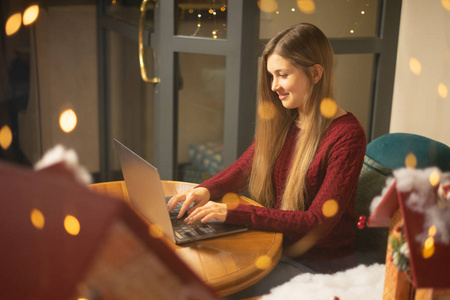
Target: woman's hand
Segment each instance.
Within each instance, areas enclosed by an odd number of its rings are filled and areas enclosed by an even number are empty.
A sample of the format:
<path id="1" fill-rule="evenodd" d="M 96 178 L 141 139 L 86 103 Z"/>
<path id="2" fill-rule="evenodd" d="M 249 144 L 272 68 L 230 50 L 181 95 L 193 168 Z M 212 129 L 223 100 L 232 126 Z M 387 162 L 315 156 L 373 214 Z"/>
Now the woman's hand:
<path id="1" fill-rule="evenodd" d="M 169 200 L 168 205 L 168 209 L 170 213 L 178 203 L 184 201 L 177 218 L 181 218 L 184 215 L 191 204 L 194 203 L 196 204 L 190 209 L 189 208 L 188 215 L 195 210 L 195 209 L 204 205 L 210 200 L 210 192 L 205 187 L 199 187 L 194 189 L 186 191 L 182 193 L 175 195 Z"/>
<path id="2" fill-rule="evenodd" d="M 223 203 L 219 203 L 211 201 L 209 201 L 206 205 L 198 207 L 194 210 L 192 212 L 185 220 L 188 224 L 192 224 L 197 220 L 201 220 L 202 223 L 206 222 L 212 219 L 216 219 L 216 220 L 224 222 L 227 216 L 227 205 Z"/>

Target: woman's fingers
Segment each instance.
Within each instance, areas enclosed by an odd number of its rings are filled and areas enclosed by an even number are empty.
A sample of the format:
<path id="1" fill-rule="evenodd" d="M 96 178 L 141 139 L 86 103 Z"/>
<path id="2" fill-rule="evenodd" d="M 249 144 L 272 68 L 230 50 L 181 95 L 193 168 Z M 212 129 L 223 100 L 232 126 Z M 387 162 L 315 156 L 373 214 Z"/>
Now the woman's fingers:
<path id="1" fill-rule="evenodd" d="M 197 196 L 193 191 L 187 193 L 185 200 L 182 205 L 180 211 L 178 215 L 178 219 L 182 217 L 186 212 L 190 206 L 193 202 L 198 202 Z"/>
<path id="2" fill-rule="evenodd" d="M 182 194 L 177 194 L 172 197 L 168 202 L 167 204 L 169 212 L 171 212 L 175 207 L 178 203 L 184 201 L 186 198 L 186 194 L 184 193 L 180 193 Z"/>
<path id="3" fill-rule="evenodd" d="M 197 208 L 184 220 L 190 224 L 197 220 L 201 220 L 201 222 L 205 222 L 214 219 L 224 222 L 226 218 L 227 212 L 226 204 L 212 202 L 210 201 L 205 205 Z"/>
<path id="4" fill-rule="evenodd" d="M 205 188 L 199 187 L 201 188 L 196 188 L 173 196 L 168 202 L 168 209 L 170 213 L 178 203 L 183 202 L 179 211 L 178 218 L 181 218 L 187 211 L 190 213 L 196 209 L 202 206 L 208 202 L 210 197 L 209 191 Z M 193 207 L 189 208 L 193 203 L 195 204 Z"/>

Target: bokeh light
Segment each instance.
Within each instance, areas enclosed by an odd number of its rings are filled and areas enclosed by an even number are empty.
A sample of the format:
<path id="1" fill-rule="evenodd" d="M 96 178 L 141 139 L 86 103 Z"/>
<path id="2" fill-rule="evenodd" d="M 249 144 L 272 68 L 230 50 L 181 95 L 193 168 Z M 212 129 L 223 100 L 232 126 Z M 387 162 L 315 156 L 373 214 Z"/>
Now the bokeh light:
<path id="1" fill-rule="evenodd" d="M 422 255 L 423 253 L 423 258 L 427 259 L 431 257 L 434 253 L 435 252 L 434 239 L 433 237 L 428 237 L 424 244 Z"/>
<path id="2" fill-rule="evenodd" d="M 438 171 L 436 170 L 434 170 L 430 175 L 429 180 L 431 185 L 433 186 L 437 186 L 439 184 L 440 180 L 440 176 Z"/>
<path id="3" fill-rule="evenodd" d="M 255 262 L 255 266 L 259 269 L 261 270 L 265 270 L 269 268 L 272 264 L 272 260 L 269 256 L 263 255 L 259 257 L 258 258 Z"/>
<path id="4" fill-rule="evenodd" d="M 59 122 L 60 126 L 60 127 L 64 132 L 68 133 L 74 130 L 77 124 L 77 116 L 73 110 L 72 109 L 68 109 L 63 112 L 60 116 Z"/>
<path id="5" fill-rule="evenodd" d="M 450 0 L 441 0 L 442 5 L 446 10 L 450 11 Z"/>
<path id="6" fill-rule="evenodd" d="M 405 161 L 405 166 L 408 168 L 412 168 L 412 169 L 416 167 L 417 165 L 417 160 L 416 156 L 412 153 L 410 153 L 406 156 Z"/>
<path id="7" fill-rule="evenodd" d="M 276 109 L 274 104 L 266 101 L 259 104 L 258 109 L 258 115 L 261 119 L 266 120 L 270 120 L 274 118 L 276 114 Z"/>
<path id="8" fill-rule="evenodd" d="M 325 202 L 322 207 L 322 212 L 325 217 L 332 217 L 336 215 L 339 209 L 339 206 L 336 200 L 332 199 L 330 199 Z"/>
<path id="9" fill-rule="evenodd" d="M 30 216 L 31 222 L 35 228 L 40 229 L 40 230 L 44 228 L 45 222 L 45 218 L 43 214 L 40 210 L 36 209 L 33 209 L 31 212 Z"/>
<path id="10" fill-rule="evenodd" d="M 330 119 L 334 117 L 337 111 L 337 105 L 334 99 L 330 98 L 325 98 L 321 101 L 320 108 L 321 114 L 326 118 Z"/>
<path id="11" fill-rule="evenodd" d="M 268 13 L 273 12 L 278 8 L 278 4 L 276 0 L 258 0 L 257 4 L 261 11 Z"/>
<path id="12" fill-rule="evenodd" d="M 8 125 L 4 125 L 0 130 L 0 146 L 5 150 L 7 150 L 10 146 L 12 142 L 13 137 L 12 132 L 9 126 Z"/>
<path id="13" fill-rule="evenodd" d="M 8 19 L 5 26 L 5 31 L 7 36 L 13 35 L 15 33 L 20 29 L 22 22 L 22 17 L 21 13 L 18 13 L 11 15 Z"/>
<path id="14" fill-rule="evenodd" d="M 25 25 L 29 25 L 33 23 L 37 18 L 39 14 L 39 6 L 37 5 L 30 5 L 25 11 L 23 17 L 23 24 Z"/>
<path id="15" fill-rule="evenodd" d="M 297 5 L 301 12 L 305 14 L 312 14 L 314 13 L 316 9 L 315 2 L 312 0 L 297 0 Z"/>
<path id="16" fill-rule="evenodd" d="M 68 233 L 75 236 L 79 234 L 80 230 L 80 224 L 77 218 L 71 215 L 67 215 L 64 220 L 64 227 L 67 233 Z"/>
<path id="17" fill-rule="evenodd" d="M 430 226 L 430 227 L 428 231 L 428 235 L 431 237 L 434 237 L 437 232 L 437 227 L 434 225 Z"/>
<path id="18" fill-rule="evenodd" d="M 223 196 L 222 201 L 224 203 L 239 203 L 240 201 L 239 195 L 235 193 L 228 193 Z"/>
<path id="19" fill-rule="evenodd" d="M 409 65 L 411 72 L 415 75 L 420 75 L 422 70 L 422 66 L 420 61 L 417 58 L 411 57 L 409 61 Z"/>
<path id="20" fill-rule="evenodd" d="M 441 98 L 445 99 L 448 95 L 448 89 L 446 85 L 442 83 L 439 83 L 438 88 L 438 93 Z"/>

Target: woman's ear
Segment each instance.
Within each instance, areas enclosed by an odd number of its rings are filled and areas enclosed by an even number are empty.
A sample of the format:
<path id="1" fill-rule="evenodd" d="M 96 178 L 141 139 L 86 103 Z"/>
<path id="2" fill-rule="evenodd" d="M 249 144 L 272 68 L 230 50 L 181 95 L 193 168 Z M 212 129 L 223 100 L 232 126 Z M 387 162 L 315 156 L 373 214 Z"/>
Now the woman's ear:
<path id="1" fill-rule="evenodd" d="M 314 65 L 310 67 L 311 76 L 313 84 L 313 85 L 317 84 L 322 77 L 323 73 L 323 67 L 319 64 L 314 64 Z"/>

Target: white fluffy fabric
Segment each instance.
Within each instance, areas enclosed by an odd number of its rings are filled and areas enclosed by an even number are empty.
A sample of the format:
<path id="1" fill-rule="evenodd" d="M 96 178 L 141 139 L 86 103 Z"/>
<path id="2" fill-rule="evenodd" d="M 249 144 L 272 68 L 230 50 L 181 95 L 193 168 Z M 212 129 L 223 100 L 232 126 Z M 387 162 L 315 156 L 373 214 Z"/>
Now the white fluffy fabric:
<path id="1" fill-rule="evenodd" d="M 79 164 L 78 157 L 76 153 L 73 149 L 66 149 L 61 145 L 56 145 L 55 147 L 47 151 L 44 155 L 34 166 L 35 170 L 38 170 L 46 168 L 54 164 L 63 162 L 67 169 L 73 173 L 75 177 L 80 183 L 88 185 L 92 182 L 92 178 L 90 174 L 87 169 L 83 166 Z"/>
<path id="2" fill-rule="evenodd" d="M 436 200 L 438 185 L 432 186 L 430 183 L 430 178 L 433 173 L 438 174 L 438 177 L 447 179 L 450 175 L 449 173 L 442 173 L 436 166 L 424 169 L 416 169 L 404 168 L 398 169 L 393 172 L 393 177 L 388 178 L 386 185 L 380 196 L 374 198 L 370 208 L 373 213 L 385 195 L 388 190 L 395 181 L 397 190 L 404 193 L 411 192 L 408 199 L 406 201 L 406 205 L 412 210 L 424 214 L 424 219 L 423 232 L 415 236 L 418 242 L 423 243 L 428 237 L 428 229 L 434 225 L 437 229 L 436 235 L 434 236 L 435 242 L 441 242 L 445 244 L 450 244 L 450 210 L 446 209 L 441 209 L 438 205 Z"/>
<path id="3" fill-rule="evenodd" d="M 306 300 L 327 300 L 339 298 L 341 300 L 359 300 L 363 299 L 370 300 L 382 300 L 385 274 L 385 265 L 377 264 L 369 266 L 361 265 L 351 269 L 333 274 L 302 274 L 295 277 L 288 282 L 271 290 L 270 294 L 262 297 L 261 300 L 299 299 Z"/>

